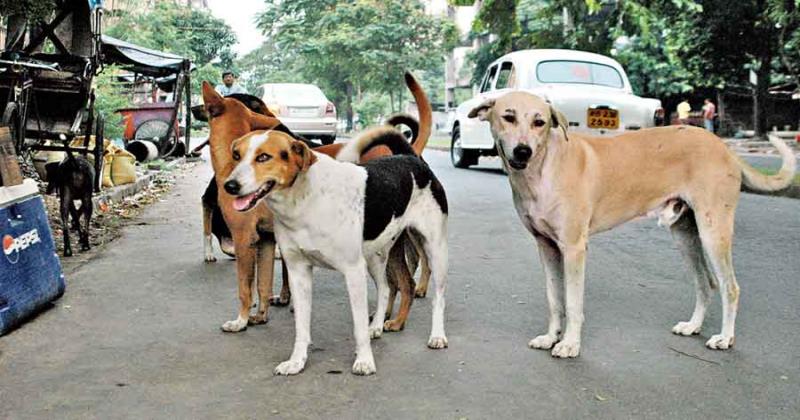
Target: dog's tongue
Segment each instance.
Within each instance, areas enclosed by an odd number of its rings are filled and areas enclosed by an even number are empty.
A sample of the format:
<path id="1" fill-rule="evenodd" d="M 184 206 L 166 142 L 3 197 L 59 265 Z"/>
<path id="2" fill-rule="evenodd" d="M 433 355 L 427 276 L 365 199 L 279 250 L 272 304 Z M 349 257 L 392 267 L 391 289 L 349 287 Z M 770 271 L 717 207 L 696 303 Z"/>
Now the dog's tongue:
<path id="1" fill-rule="evenodd" d="M 233 203 L 233 207 L 238 211 L 242 211 L 248 208 L 253 198 L 255 197 L 256 193 L 253 193 L 248 195 L 236 198 Z"/>

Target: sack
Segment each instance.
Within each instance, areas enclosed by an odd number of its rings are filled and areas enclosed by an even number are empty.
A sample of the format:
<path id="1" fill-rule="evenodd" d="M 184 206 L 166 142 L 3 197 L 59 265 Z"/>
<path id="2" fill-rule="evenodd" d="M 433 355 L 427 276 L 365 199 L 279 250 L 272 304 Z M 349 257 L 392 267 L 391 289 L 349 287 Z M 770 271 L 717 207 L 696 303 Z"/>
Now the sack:
<path id="1" fill-rule="evenodd" d="M 110 153 L 106 153 L 103 159 L 104 161 L 102 171 L 102 188 L 110 188 L 114 186 L 111 175 L 112 169 L 112 163 L 114 159 L 114 155 Z"/>
<path id="2" fill-rule="evenodd" d="M 130 153 L 120 149 L 113 156 L 111 168 L 111 178 L 114 185 L 122 185 L 132 183 L 136 181 L 136 175 L 135 166 L 136 158 Z"/>

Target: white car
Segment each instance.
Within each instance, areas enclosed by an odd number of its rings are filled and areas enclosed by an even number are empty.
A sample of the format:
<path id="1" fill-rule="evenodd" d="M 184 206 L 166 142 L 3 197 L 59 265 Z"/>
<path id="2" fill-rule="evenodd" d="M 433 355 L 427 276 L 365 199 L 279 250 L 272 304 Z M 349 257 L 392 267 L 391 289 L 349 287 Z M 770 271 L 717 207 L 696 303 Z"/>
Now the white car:
<path id="1" fill-rule="evenodd" d="M 477 163 L 480 156 L 496 155 L 495 146 L 488 123 L 466 117 L 469 111 L 487 99 L 498 97 L 513 90 L 525 90 L 543 98 L 565 115 L 569 123 L 569 130 L 585 132 L 595 135 L 613 135 L 628 130 L 634 130 L 663 124 L 664 111 L 659 100 L 639 97 L 633 94 L 627 75 L 618 62 L 606 56 L 582 51 L 551 49 L 534 49 L 509 53 L 492 63 L 484 76 L 477 95 L 457 107 L 451 135 L 451 159 L 454 166 L 464 168 Z"/>
<path id="2" fill-rule="evenodd" d="M 288 83 L 268 83 L 260 86 L 256 95 L 262 99 L 273 113 L 291 130 L 295 133 L 305 137 L 318 139 L 324 144 L 329 144 L 335 142 L 337 131 L 337 115 L 335 106 L 318 87 L 312 84 Z"/>

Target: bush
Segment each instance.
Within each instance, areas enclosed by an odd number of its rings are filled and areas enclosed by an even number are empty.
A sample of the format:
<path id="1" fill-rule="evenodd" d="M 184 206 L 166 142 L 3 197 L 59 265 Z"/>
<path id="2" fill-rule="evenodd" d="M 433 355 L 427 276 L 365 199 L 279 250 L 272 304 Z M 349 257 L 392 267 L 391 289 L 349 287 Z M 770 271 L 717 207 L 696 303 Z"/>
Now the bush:
<path id="1" fill-rule="evenodd" d="M 95 96 L 95 106 L 96 112 L 104 116 L 105 120 L 105 129 L 104 133 L 105 137 L 111 139 L 122 138 L 125 128 L 122 115 L 116 112 L 119 109 L 131 106 L 131 102 L 124 84 L 116 80 L 117 75 L 121 72 L 117 66 L 106 66 L 104 71 L 94 78 Z"/>

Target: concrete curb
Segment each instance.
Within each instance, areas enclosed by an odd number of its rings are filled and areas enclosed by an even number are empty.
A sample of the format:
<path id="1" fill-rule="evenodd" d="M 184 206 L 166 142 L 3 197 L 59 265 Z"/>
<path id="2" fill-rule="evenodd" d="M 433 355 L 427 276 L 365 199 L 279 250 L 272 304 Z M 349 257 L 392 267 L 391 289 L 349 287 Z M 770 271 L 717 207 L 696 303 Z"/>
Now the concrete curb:
<path id="1" fill-rule="evenodd" d="M 135 182 L 128 184 L 113 187 L 102 191 L 97 195 L 93 197 L 93 206 L 95 211 L 98 211 L 101 204 L 109 202 L 118 202 L 127 197 L 135 195 L 150 186 L 153 178 L 160 170 L 147 170 L 149 171 L 137 178 Z M 164 169 L 169 170 L 173 169 L 180 164 L 186 161 L 185 156 L 168 162 L 164 164 Z"/>

